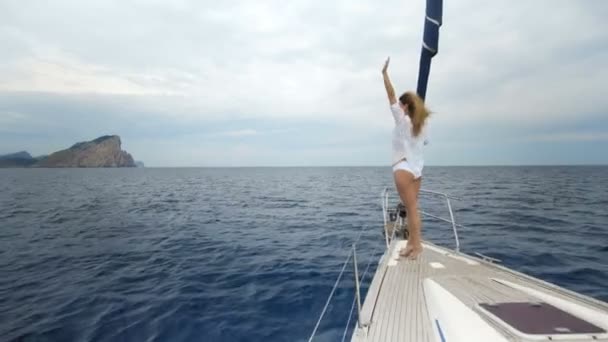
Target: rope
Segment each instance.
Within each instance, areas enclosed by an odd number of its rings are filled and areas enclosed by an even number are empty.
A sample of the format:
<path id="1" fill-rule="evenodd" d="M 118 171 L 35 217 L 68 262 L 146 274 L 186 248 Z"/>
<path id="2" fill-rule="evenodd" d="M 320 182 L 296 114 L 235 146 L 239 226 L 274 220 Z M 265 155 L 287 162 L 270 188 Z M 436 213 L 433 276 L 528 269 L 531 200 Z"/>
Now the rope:
<path id="1" fill-rule="evenodd" d="M 368 225 L 365 225 L 360 231 L 354 243 L 355 245 L 358 244 L 359 241 L 362 236 L 363 232 L 369 227 L 369 223 Z M 352 244 L 351 245 L 352 247 Z"/>
<path id="2" fill-rule="evenodd" d="M 442 217 L 431 214 L 422 210 L 420 210 L 420 214 L 421 213 L 424 215 L 437 220 L 443 221 L 451 224 L 453 222 L 449 220 Z M 456 227 L 465 229 L 467 228 L 459 224 L 454 224 L 456 225 Z"/>
<path id="3" fill-rule="evenodd" d="M 308 342 L 312 341 L 323 318 L 334 294 L 346 268 L 346 267 L 352 256 L 352 251 L 346 259 L 333 287 L 329 295 L 325 305 L 316 324 L 308 341 Z M 363 231 L 369 226 L 367 225 L 361 228 L 361 230 L 354 244 L 357 244 L 362 235 Z"/>
<path id="4" fill-rule="evenodd" d="M 349 316 L 346 324 L 341 342 L 344 342 L 347 334 L 350 323 L 353 313 L 356 301 L 356 295 L 355 295 L 352 303 Z M 372 254 L 364 272 L 361 278 L 360 283 L 364 280 L 367 273 L 371 264 L 372 260 L 374 260 L 375 254 L 377 247 L 375 247 L 371 254 Z"/>

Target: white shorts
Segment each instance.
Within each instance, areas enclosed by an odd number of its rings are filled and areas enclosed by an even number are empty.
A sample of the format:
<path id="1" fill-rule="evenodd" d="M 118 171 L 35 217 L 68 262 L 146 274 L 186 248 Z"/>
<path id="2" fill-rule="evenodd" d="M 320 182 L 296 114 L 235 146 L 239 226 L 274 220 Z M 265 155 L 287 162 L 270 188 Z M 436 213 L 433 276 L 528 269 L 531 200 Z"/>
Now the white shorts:
<path id="1" fill-rule="evenodd" d="M 422 174 L 422 170 L 412 166 L 412 165 L 405 160 L 402 160 L 393 166 L 393 172 L 395 172 L 398 170 L 402 170 L 406 171 L 410 173 L 414 176 L 414 180 L 420 178 Z"/>

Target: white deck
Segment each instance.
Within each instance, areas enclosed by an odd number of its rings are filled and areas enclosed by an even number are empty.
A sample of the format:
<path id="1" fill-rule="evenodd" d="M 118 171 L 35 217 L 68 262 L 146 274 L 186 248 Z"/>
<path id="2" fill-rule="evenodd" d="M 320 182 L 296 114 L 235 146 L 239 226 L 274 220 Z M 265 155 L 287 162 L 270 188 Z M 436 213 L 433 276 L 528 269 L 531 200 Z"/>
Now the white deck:
<path id="1" fill-rule="evenodd" d="M 482 312 L 478 303 L 520 302 L 538 302 L 543 301 L 561 304 L 563 299 L 568 306 L 575 302 L 575 311 L 590 316 L 583 318 L 605 330 L 608 323 L 608 304 L 575 293 L 477 258 L 425 243 L 424 253 L 415 261 L 399 258 L 397 252 L 406 242 L 394 240 L 381 260 L 361 310 L 360 320 L 367 328 L 355 328 L 352 339 L 356 342 L 425 341 L 442 341 L 435 323 L 431 321 L 428 306 L 437 308 L 433 315 L 448 315 L 451 322 L 447 322 L 444 329 L 451 329 L 451 337 L 455 337 L 459 333 L 467 335 L 467 341 L 522 341 L 539 340 L 548 341 L 548 337 L 531 339 L 506 327 Z M 595 335 L 558 336 L 559 341 L 608 341 L 607 334 Z M 437 295 L 430 299 L 428 285 L 440 285 L 434 287 L 448 291 L 445 297 Z M 471 331 L 465 330 L 467 325 L 477 328 Z M 445 341 L 461 340 L 446 336 Z M 461 311 L 469 311 L 472 316 L 463 315 Z M 476 325 L 471 321 L 483 319 Z M 487 338 L 493 334 L 497 334 L 495 338 Z M 484 335 L 484 327 L 489 331 Z M 517 285 L 526 287 L 518 289 Z M 462 306 L 460 313 L 458 306 Z"/>

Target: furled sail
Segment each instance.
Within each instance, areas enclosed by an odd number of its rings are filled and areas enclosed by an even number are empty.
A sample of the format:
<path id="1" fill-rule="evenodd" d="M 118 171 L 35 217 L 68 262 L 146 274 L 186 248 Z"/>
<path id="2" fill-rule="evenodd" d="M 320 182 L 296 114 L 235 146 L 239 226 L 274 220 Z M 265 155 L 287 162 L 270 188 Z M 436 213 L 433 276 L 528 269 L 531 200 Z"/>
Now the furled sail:
<path id="1" fill-rule="evenodd" d="M 442 10 L 443 0 L 426 0 L 426 17 L 425 21 L 421 55 L 420 60 L 417 88 L 418 95 L 423 99 L 425 99 L 432 58 L 438 53 L 439 34 L 439 30 L 442 23 Z"/>

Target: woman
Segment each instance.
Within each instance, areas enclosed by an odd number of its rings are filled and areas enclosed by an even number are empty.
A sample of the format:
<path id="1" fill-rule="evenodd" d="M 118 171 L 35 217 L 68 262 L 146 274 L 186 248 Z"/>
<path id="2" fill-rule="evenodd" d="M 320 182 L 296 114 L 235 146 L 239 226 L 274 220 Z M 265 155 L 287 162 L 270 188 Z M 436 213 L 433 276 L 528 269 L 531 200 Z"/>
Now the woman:
<path id="1" fill-rule="evenodd" d="M 406 92 L 397 99 L 387 71 L 390 60 L 390 56 L 386 61 L 382 71 L 384 82 L 395 123 L 393 134 L 393 174 L 396 187 L 402 202 L 406 206 L 407 213 L 409 237 L 407 243 L 406 248 L 400 251 L 400 255 L 414 260 L 422 252 L 421 235 L 421 221 L 417 205 L 423 166 L 423 155 L 422 150 L 426 142 L 425 124 L 430 112 L 425 106 L 423 101 L 415 92 Z"/>

